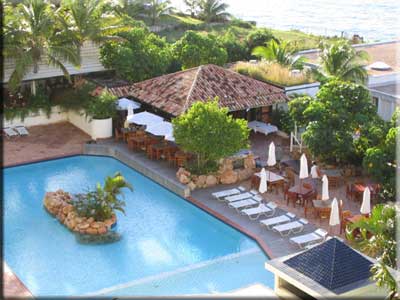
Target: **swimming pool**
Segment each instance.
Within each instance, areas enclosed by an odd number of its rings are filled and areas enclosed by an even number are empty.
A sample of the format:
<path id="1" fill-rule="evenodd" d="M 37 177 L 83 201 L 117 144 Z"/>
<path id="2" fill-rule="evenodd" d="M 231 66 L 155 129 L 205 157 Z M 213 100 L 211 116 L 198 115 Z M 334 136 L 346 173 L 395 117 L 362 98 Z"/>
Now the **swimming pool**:
<path id="1" fill-rule="evenodd" d="M 92 156 L 75 156 L 66 158 L 4 169 L 4 256 L 7 264 L 35 296 L 98 295 L 116 296 L 137 295 L 177 295 L 225 292 L 258 282 L 273 288 L 273 275 L 264 269 L 264 262 L 268 259 L 253 240 L 194 206 L 185 200 L 113 158 Z M 84 245 L 77 243 L 73 234 L 44 210 L 42 203 L 45 192 L 61 188 L 72 193 L 81 192 L 99 182 L 103 183 L 105 176 L 112 175 L 119 170 L 134 187 L 134 191 L 125 190 L 126 216 L 117 213 L 118 221 L 117 229 L 122 235 L 122 239 L 116 243 L 104 245 Z"/>

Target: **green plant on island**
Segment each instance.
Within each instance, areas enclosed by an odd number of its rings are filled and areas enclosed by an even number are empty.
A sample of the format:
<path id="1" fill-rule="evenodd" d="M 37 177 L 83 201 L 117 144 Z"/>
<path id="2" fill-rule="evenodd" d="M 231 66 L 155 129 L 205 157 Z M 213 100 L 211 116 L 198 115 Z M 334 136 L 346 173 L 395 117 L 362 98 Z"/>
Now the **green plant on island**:
<path id="1" fill-rule="evenodd" d="M 210 172 L 217 167 L 217 163 L 219 159 L 230 156 L 236 153 L 240 150 L 249 147 L 248 139 L 249 135 L 249 129 L 247 126 L 247 121 L 243 119 L 235 119 L 228 113 L 228 109 L 219 107 L 217 98 L 204 102 L 199 101 L 193 104 L 187 112 L 172 120 L 174 131 L 175 142 L 184 150 L 196 154 L 196 158 L 197 166 L 196 171 L 200 173 L 205 170 Z"/>
<path id="2" fill-rule="evenodd" d="M 125 79 L 133 82 L 137 82 L 164 74 L 166 73 L 172 62 L 172 54 L 170 45 L 162 38 L 151 32 L 147 29 L 142 27 L 136 27 L 127 32 L 123 32 L 118 35 L 124 39 L 124 42 L 109 41 L 103 44 L 100 50 L 100 60 L 106 68 L 114 69 L 117 75 Z"/>
<path id="3" fill-rule="evenodd" d="M 199 12 L 198 16 L 203 20 L 208 23 L 210 22 L 223 21 L 227 20 L 230 16 L 230 14 L 226 11 L 229 6 L 229 5 L 219 0 L 200 0 L 199 7 Z"/>
<path id="4" fill-rule="evenodd" d="M 368 60 L 368 56 L 367 52 L 360 50 L 358 51 L 353 48 L 348 41 L 341 40 L 333 43 L 322 42 L 320 46 L 321 53 L 320 56 L 320 68 L 313 70 L 319 81 L 324 82 L 332 78 L 337 78 L 344 81 L 349 81 L 357 83 L 364 84 L 368 77 L 367 71 L 364 67 Z"/>
<path id="5" fill-rule="evenodd" d="M 246 46 L 245 42 L 238 39 L 237 34 L 234 28 L 230 28 L 225 34 L 219 37 L 219 41 L 222 46 L 226 49 L 227 53 L 227 62 L 234 62 L 243 60 L 247 60 L 248 56 L 248 50 Z"/>
<path id="6" fill-rule="evenodd" d="M 372 279 L 376 282 L 377 286 L 386 288 L 389 292 L 388 299 L 399 299 L 398 281 L 396 283 L 396 275 L 388 269 L 396 270 L 398 266 L 396 232 L 399 228 L 400 209 L 399 204 L 392 203 L 378 204 L 373 207 L 371 214 L 369 218 L 365 218 L 352 224 L 349 224 L 346 230 L 346 237 L 351 241 L 354 246 L 366 254 L 378 260 L 371 269 Z M 353 229 L 360 229 L 360 237 L 354 237 L 352 233 Z"/>
<path id="7" fill-rule="evenodd" d="M 291 43 L 284 42 L 280 42 L 272 39 L 264 46 L 258 46 L 253 49 L 251 54 L 254 56 L 264 59 L 264 60 L 277 63 L 282 66 L 287 67 L 291 69 L 303 69 L 305 58 L 299 55 L 295 55 L 296 49 L 289 44 Z"/>
<path id="8" fill-rule="evenodd" d="M 99 183 L 97 183 L 96 189 L 83 194 L 79 194 L 74 197 L 72 201 L 72 204 L 75 208 L 79 216 L 88 218 L 92 217 L 96 221 L 104 221 L 111 218 L 115 211 L 119 211 L 125 214 L 124 207 L 126 203 L 118 198 L 123 195 L 122 189 L 127 188 L 133 192 L 133 186 L 118 172 L 112 177 L 107 175 L 103 186 Z"/>
<path id="9" fill-rule="evenodd" d="M 219 42 L 215 36 L 211 35 L 203 35 L 194 31 L 187 31 L 184 36 L 173 45 L 173 51 L 174 55 L 178 61 L 180 61 L 182 65 L 182 69 L 187 69 L 198 66 L 206 64 L 211 64 L 222 65 L 226 62 L 228 57 L 227 52 Z"/>
<path id="10" fill-rule="evenodd" d="M 116 103 L 115 103 L 118 98 L 114 95 L 105 90 L 103 90 L 100 95 L 94 97 L 86 104 L 85 109 L 85 114 L 92 119 L 106 119 L 115 117 L 117 112 Z"/>

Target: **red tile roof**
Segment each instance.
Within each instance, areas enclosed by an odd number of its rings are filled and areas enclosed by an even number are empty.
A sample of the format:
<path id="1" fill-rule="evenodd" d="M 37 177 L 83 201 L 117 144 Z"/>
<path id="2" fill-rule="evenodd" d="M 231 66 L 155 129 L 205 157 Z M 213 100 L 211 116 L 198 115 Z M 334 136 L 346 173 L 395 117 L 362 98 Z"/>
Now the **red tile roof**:
<path id="1" fill-rule="evenodd" d="M 173 115 L 177 116 L 184 112 L 195 102 L 200 100 L 205 101 L 209 99 L 218 96 L 220 105 L 224 107 L 228 107 L 230 111 L 234 111 L 257 107 L 268 106 L 277 103 L 288 101 L 287 97 L 282 89 L 273 85 L 259 81 L 224 68 L 210 64 L 174 73 L 161 76 L 127 86 L 111 88 L 109 90 L 119 97 L 125 96 L 130 96 L 150 105 Z"/>

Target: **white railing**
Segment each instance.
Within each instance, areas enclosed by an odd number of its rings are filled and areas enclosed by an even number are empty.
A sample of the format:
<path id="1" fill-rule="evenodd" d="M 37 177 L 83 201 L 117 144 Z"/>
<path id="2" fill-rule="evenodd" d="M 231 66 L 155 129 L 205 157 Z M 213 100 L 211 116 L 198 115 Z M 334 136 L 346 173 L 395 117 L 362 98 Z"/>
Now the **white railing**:
<path id="1" fill-rule="evenodd" d="M 301 133 L 298 132 L 298 129 L 296 123 L 295 125 L 294 132 L 290 132 L 290 152 L 294 152 L 293 151 L 294 146 L 299 147 L 299 151 L 302 152 L 302 148 L 303 148 Z"/>

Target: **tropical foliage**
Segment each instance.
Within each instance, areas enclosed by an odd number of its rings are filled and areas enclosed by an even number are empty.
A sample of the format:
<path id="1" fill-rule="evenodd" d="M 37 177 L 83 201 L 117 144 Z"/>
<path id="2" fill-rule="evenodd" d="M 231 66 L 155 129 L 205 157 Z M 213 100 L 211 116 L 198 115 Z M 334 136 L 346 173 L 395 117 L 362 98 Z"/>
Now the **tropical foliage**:
<path id="1" fill-rule="evenodd" d="M 205 21 L 208 22 L 222 21 L 226 20 L 230 17 L 230 13 L 226 12 L 228 5 L 224 3 L 219 0 L 200 0 L 200 4 L 199 6 L 200 8 L 199 17 Z"/>
<path id="2" fill-rule="evenodd" d="M 124 208 L 125 202 L 119 199 L 119 196 L 123 195 L 122 189 L 127 188 L 132 191 L 133 189 L 130 183 L 123 177 L 121 173 L 117 172 L 113 177 L 107 175 L 103 186 L 99 183 L 97 183 L 96 188 L 84 194 L 77 194 L 72 203 L 76 209 L 78 214 L 83 217 L 93 217 L 95 221 L 103 221 L 112 217 L 115 210 L 125 213 Z"/>
<path id="3" fill-rule="evenodd" d="M 148 29 L 140 27 L 136 27 L 127 32 L 123 32 L 118 35 L 124 39 L 123 43 L 111 41 L 104 43 L 100 50 L 100 59 L 103 65 L 107 68 L 114 69 L 118 75 L 125 79 L 136 82 L 157 76 L 165 73 L 171 64 L 172 54 L 170 47 L 165 40 L 152 33 L 150 33 Z"/>
<path id="4" fill-rule="evenodd" d="M 341 80 L 359 83 L 365 83 L 367 79 L 368 75 L 364 65 L 368 59 L 368 54 L 364 51 L 357 51 L 346 41 L 339 41 L 331 44 L 323 43 L 321 45 L 320 64 L 320 68 L 315 71 L 321 81 L 325 81 L 330 78 L 335 77 Z"/>
<path id="5" fill-rule="evenodd" d="M 145 2 L 145 13 L 147 14 L 151 21 L 151 25 L 155 25 L 157 21 L 161 16 L 170 14 L 173 10 L 174 9 L 170 6 L 171 2 L 168 0 L 148 0 L 146 1 Z"/>
<path id="6" fill-rule="evenodd" d="M 238 40 L 237 36 L 232 28 L 219 38 L 219 40 L 220 44 L 224 47 L 227 52 L 228 58 L 227 57 L 227 62 L 234 62 L 242 60 L 246 60 L 248 57 L 248 51 L 245 43 L 239 39 Z"/>
<path id="7" fill-rule="evenodd" d="M 347 231 L 348 239 L 352 241 L 354 245 L 366 254 L 377 259 L 377 263 L 375 263 L 371 270 L 373 279 L 379 287 L 383 287 L 390 290 L 389 299 L 399 299 L 398 283 L 394 275 L 388 268 L 397 269 L 397 257 L 396 252 L 397 246 L 396 235 L 396 231 L 400 229 L 399 226 L 400 207 L 393 203 L 375 205 L 369 218 L 365 218 L 348 226 Z M 357 238 L 353 238 L 352 231 L 357 228 L 360 230 L 361 235 Z"/>
<path id="8" fill-rule="evenodd" d="M 278 42 L 273 39 L 268 42 L 266 46 L 258 46 L 253 49 L 252 55 L 259 57 L 267 61 L 275 62 L 285 67 L 288 67 L 292 69 L 302 69 L 304 62 L 304 57 L 295 54 L 296 50 L 290 46 L 290 44 L 286 42 Z"/>
<path id="9" fill-rule="evenodd" d="M 246 42 L 249 53 L 250 55 L 252 50 L 258 46 L 265 46 L 269 41 L 274 40 L 278 41 L 277 39 L 270 30 L 263 28 L 258 28 L 251 31 L 250 31 L 246 37 Z"/>
<path id="10" fill-rule="evenodd" d="M 227 52 L 220 44 L 215 36 L 211 35 L 203 35 L 194 31 L 187 31 L 185 35 L 173 45 L 173 50 L 175 58 L 181 63 L 182 69 L 186 69 L 194 67 L 205 64 L 213 64 L 220 65 L 224 64 L 227 60 Z"/>
<path id="11" fill-rule="evenodd" d="M 56 19 L 54 9 L 47 1 L 39 0 L 26 0 L 22 3 L 18 4 L 15 8 L 6 3 L 4 10 L 5 14 L 4 23 L 4 48 L 3 53 L 5 57 L 13 59 L 15 64 L 15 68 L 10 77 L 9 82 L 9 86 L 12 91 L 16 91 L 25 74 L 32 70 L 34 74 L 39 72 L 39 66 L 41 61 L 58 68 L 62 71 L 65 76 L 69 79 L 69 73 L 64 64 L 65 62 L 69 62 L 76 66 L 80 65 L 79 53 L 79 49 L 72 43 L 62 35 L 55 29 Z M 35 86 L 33 86 L 33 93 L 35 93 Z"/>
<path id="12" fill-rule="evenodd" d="M 219 107 L 217 98 L 206 102 L 195 102 L 188 111 L 172 121 L 174 130 L 174 135 L 176 143 L 185 150 L 196 154 L 198 167 L 204 166 L 210 163 L 218 161 L 221 158 L 229 156 L 244 148 L 248 148 L 248 142 L 249 130 L 247 126 L 247 122 L 243 119 L 235 119 L 228 115 L 228 109 Z"/>
<path id="13" fill-rule="evenodd" d="M 364 153 L 356 150 L 357 138 L 355 133 L 369 124 L 369 120 L 373 119 L 376 115 L 368 90 L 363 86 L 353 83 L 345 82 L 335 79 L 323 85 L 314 99 L 308 96 L 299 97 L 289 102 L 289 110 L 292 117 L 298 125 L 307 126 L 303 136 L 303 140 L 313 155 L 326 162 L 335 163 L 349 163 L 360 164 Z"/>
<path id="14" fill-rule="evenodd" d="M 110 93 L 105 90 L 103 90 L 99 96 L 92 98 L 86 105 L 85 110 L 88 117 L 95 119 L 106 119 L 114 117 L 116 114 L 116 106 L 115 102 L 118 98 L 114 95 Z"/>
<path id="15" fill-rule="evenodd" d="M 187 7 L 187 11 L 190 13 L 191 17 L 195 17 L 197 13 L 200 8 L 200 0 L 184 0 L 183 2 Z"/>

